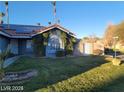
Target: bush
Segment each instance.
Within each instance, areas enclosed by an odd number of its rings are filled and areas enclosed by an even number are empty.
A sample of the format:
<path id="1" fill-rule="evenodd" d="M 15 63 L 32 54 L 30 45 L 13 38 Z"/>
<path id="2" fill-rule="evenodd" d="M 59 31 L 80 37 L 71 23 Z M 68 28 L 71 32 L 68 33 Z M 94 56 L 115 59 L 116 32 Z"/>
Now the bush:
<path id="1" fill-rule="evenodd" d="M 65 56 L 65 52 L 61 50 L 57 51 L 56 52 L 56 57 L 61 57 Z"/>
<path id="2" fill-rule="evenodd" d="M 114 65 L 119 66 L 121 64 L 121 60 L 117 58 L 113 58 L 112 62 L 113 64 Z"/>
<path id="3" fill-rule="evenodd" d="M 92 52 L 96 55 L 102 55 L 103 53 L 103 51 L 99 49 L 95 50 Z"/>
<path id="4" fill-rule="evenodd" d="M 104 54 L 108 55 L 112 55 L 114 53 L 113 49 L 105 48 L 104 50 Z"/>
<path id="5" fill-rule="evenodd" d="M 4 76 L 4 71 L 2 70 L 0 70 L 0 81 Z"/>
<path id="6" fill-rule="evenodd" d="M 73 53 L 73 51 L 71 50 L 66 50 L 66 55 L 72 55 Z"/>

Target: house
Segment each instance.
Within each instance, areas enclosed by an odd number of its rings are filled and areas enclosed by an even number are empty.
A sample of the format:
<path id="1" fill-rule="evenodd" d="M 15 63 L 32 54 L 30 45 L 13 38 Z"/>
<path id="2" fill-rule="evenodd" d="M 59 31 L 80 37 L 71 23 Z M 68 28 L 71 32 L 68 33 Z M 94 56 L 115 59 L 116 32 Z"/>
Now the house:
<path id="1" fill-rule="evenodd" d="M 104 45 L 103 40 L 94 38 L 95 39 L 87 38 L 86 39 L 82 39 L 78 40 L 78 44 L 77 42 L 76 47 L 74 50 L 74 55 L 78 56 L 85 55 L 89 55 L 100 54 L 98 53 L 94 53 L 97 52 L 103 52 L 104 50 Z"/>
<path id="2" fill-rule="evenodd" d="M 43 34 L 49 32 L 48 38 L 46 42 L 47 42 L 47 46 L 46 44 L 44 50 L 38 50 L 39 52 L 41 51 L 45 51 L 45 56 L 53 56 L 53 55 L 55 56 L 56 51 L 61 50 L 65 51 L 65 46 L 66 46 L 61 37 L 61 34 L 64 33 L 68 36 L 70 37 L 74 37 L 75 39 L 75 34 L 71 32 L 65 28 L 61 26 L 58 24 L 54 24 L 47 27 L 43 26 L 39 26 L 25 25 L 9 24 L 9 28 L 8 30 L 8 25 L 6 24 L 1 24 L 0 27 L 0 52 L 4 51 L 7 47 L 9 45 L 10 45 L 10 49 L 11 53 L 16 54 L 22 55 L 27 54 L 34 54 L 34 48 L 32 47 L 36 46 L 35 44 L 39 44 L 37 43 L 34 44 L 33 40 L 35 38 L 38 36 Z M 40 43 L 44 42 L 41 39 Z M 66 38 L 67 42 L 69 38 Z M 44 37 L 43 40 L 45 40 Z"/>

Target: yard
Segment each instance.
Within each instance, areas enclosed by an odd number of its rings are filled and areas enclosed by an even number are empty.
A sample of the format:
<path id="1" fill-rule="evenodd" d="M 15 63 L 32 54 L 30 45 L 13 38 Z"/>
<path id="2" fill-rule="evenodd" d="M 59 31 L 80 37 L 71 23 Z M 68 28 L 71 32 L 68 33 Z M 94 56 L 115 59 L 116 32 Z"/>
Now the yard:
<path id="1" fill-rule="evenodd" d="M 112 63 L 107 61 L 104 57 L 100 56 L 86 56 L 84 57 L 63 58 L 59 58 L 55 59 L 49 58 L 36 58 L 26 57 L 22 57 L 18 60 L 12 65 L 5 69 L 7 71 L 19 71 L 29 69 L 37 69 L 39 73 L 38 72 L 38 76 L 33 78 L 29 81 L 23 84 L 24 88 L 24 91 L 124 91 L 124 68 L 124 64 L 123 64 L 120 66 L 113 66 Z"/>

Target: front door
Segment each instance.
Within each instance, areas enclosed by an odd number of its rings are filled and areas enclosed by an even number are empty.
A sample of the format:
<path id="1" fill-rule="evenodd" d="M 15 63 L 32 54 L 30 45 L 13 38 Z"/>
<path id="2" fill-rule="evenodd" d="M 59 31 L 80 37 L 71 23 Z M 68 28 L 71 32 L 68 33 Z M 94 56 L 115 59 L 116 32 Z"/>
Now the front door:
<path id="1" fill-rule="evenodd" d="M 54 47 L 48 46 L 46 48 L 46 56 L 51 57 L 55 57 L 56 53 L 56 49 Z"/>
<path id="2" fill-rule="evenodd" d="M 56 52 L 57 50 L 61 50 L 61 44 L 62 46 L 61 39 L 56 35 L 54 35 L 50 37 L 48 41 L 48 45 L 46 47 L 46 56 L 51 57 L 56 56 Z"/>

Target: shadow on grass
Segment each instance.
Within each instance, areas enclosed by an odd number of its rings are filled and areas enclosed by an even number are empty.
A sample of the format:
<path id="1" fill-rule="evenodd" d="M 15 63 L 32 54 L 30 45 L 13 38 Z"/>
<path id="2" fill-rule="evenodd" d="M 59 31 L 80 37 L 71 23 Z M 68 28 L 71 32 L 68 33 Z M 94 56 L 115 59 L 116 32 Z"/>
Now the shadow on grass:
<path id="1" fill-rule="evenodd" d="M 117 78 L 118 79 L 113 80 L 110 82 L 108 82 L 105 86 L 101 86 L 103 87 L 97 89 L 97 93 L 98 91 L 103 92 L 124 92 L 124 76 L 121 76 Z"/>
<path id="2" fill-rule="evenodd" d="M 34 91 L 39 89 L 44 88 L 50 85 L 55 84 L 58 82 L 60 82 L 64 80 L 68 79 L 72 77 L 85 72 L 92 69 L 102 65 L 102 64 L 106 63 L 106 61 L 104 57 L 102 56 L 94 56 L 92 55 L 90 56 L 75 57 L 71 58 L 65 58 L 49 59 L 38 59 L 26 58 L 26 59 L 27 60 L 23 61 L 22 60 L 18 62 L 22 63 L 21 62 L 22 61 L 23 63 L 18 65 L 17 61 L 14 66 L 14 63 L 10 68 L 9 67 L 7 71 L 11 71 L 13 69 L 23 70 L 24 67 L 26 70 L 26 64 L 27 66 L 28 64 L 27 69 L 32 68 L 38 69 L 39 73 L 39 76 L 34 78 L 29 82 L 23 84 L 24 88 L 24 91 Z M 39 61 L 40 62 L 35 62 L 35 60 Z M 19 66 L 24 65 L 21 67 Z M 25 58 L 23 58 L 21 59 L 25 59 Z M 18 67 L 20 68 L 17 68 Z"/>
<path id="3" fill-rule="evenodd" d="M 122 60 L 121 63 L 121 65 L 124 64 L 124 60 Z"/>

